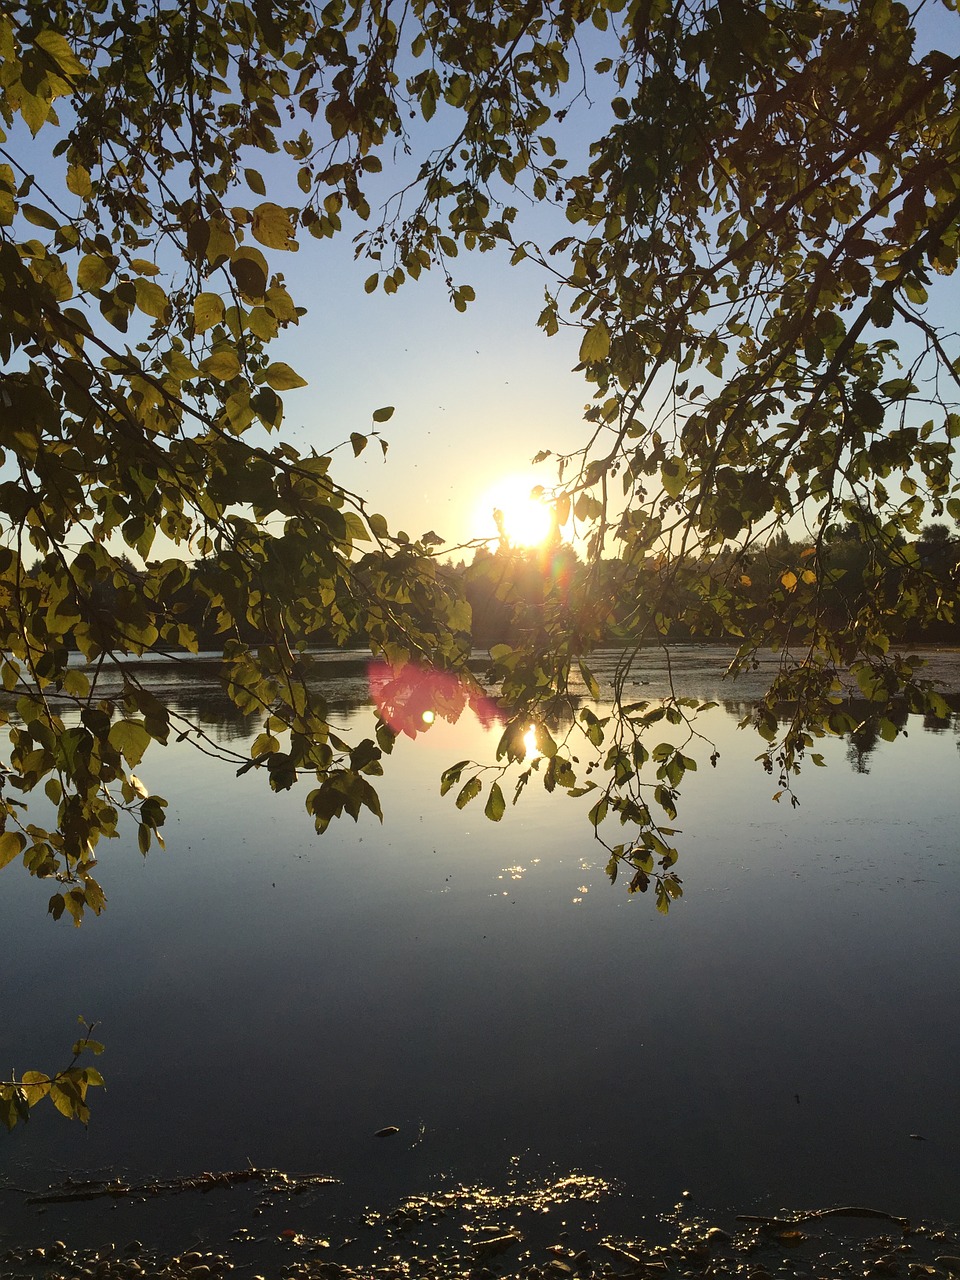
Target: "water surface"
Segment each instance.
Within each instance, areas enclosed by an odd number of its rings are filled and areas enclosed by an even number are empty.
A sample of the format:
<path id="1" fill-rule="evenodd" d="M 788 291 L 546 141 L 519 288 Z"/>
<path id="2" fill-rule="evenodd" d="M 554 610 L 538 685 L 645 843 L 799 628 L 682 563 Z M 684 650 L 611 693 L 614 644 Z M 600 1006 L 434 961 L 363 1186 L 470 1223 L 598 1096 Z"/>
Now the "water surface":
<path id="1" fill-rule="evenodd" d="M 239 779 L 183 743 L 147 756 L 141 771 L 149 787 L 170 799 L 166 849 L 140 859 L 133 836 L 104 845 L 100 869 L 110 906 L 78 930 L 44 915 L 50 888 L 12 867 L 3 871 L 3 1053 L 18 1070 L 59 1065 L 81 1015 L 99 1020 L 107 1082 L 87 1133 L 44 1108 L 0 1144 L 2 1168 L 18 1184 L 111 1171 L 144 1178 L 254 1165 L 335 1175 L 356 1205 L 424 1188 L 438 1178 L 502 1180 L 518 1156 L 529 1170 L 581 1168 L 620 1181 L 654 1209 L 686 1190 L 712 1208 L 876 1202 L 896 1213 L 960 1218 L 960 1104 L 958 758 L 956 726 L 909 724 L 908 736 L 868 754 L 835 740 L 824 747 L 829 768 L 802 773 L 799 809 L 771 803 L 772 781 L 754 762 L 760 743 L 736 728 L 742 705 L 712 710 L 704 724 L 722 752 L 719 768 L 702 767 L 682 784 L 680 863 L 685 895 L 663 919 L 651 899 L 609 884 L 581 804 L 531 788 L 498 826 L 484 820 L 480 801 L 460 812 L 437 792 L 440 769 L 463 756 L 492 759 L 498 733 L 468 717 L 398 745 L 380 785 L 386 821 L 339 822 L 317 839 L 297 793 L 274 795 L 254 772 Z M 254 726 L 225 712 L 208 672 L 153 675 L 214 738 L 241 752 Z M 373 725 L 356 672 L 330 688 L 347 731 Z M 691 693 L 714 693 L 720 667 L 680 654 Z M 386 1124 L 400 1127 L 393 1139 L 372 1137 Z"/>

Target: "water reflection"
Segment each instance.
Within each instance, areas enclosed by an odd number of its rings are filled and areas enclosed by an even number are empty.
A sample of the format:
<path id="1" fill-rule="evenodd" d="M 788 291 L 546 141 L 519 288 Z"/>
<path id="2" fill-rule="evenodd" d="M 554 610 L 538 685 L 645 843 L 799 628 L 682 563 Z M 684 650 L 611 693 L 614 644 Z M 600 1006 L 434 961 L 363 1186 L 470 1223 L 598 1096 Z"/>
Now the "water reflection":
<path id="1" fill-rule="evenodd" d="M 722 765 L 683 779 L 681 865 L 687 891 L 666 919 L 608 883 L 579 802 L 531 788 L 498 825 L 437 796 L 438 771 L 458 757 L 491 758 L 500 732 L 469 712 L 398 743 L 380 786 L 386 822 L 337 823 L 318 841 L 302 811 L 302 791 L 273 795 L 252 774 L 237 780 L 181 743 L 146 756 L 149 786 L 171 799 L 167 851 L 141 859 L 133 841 L 104 841 L 101 868 L 110 908 L 75 931 L 44 918 L 49 889 L 10 868 L 3 871 L 3 1058 L 29 1067 L 56 1062 L 80 1012 L 101 1020 L 108 1088 L 88 1135 L 40 1113 L 5 1144 L 10 1169 L 117 1170 L 142 1179 L 253 1166 L 334 1174 L 360 1203 L 423 1189 L 439 1176 L 494 1181 L 518 1151 L 537 1169 L 580 1167 L 665 1200 L 690 1185 L 702 1205 L 873 1203 L 898 1212 L 950 1213 L 960 1201 L 960 1025 L 954 1015 L 959 984 L 960 878 L 956 829 L 956 715 L 947 723 L 906 722 L 908 737 L 880 746 L 863 725 L 848 743 L 826 740 L 827 769 L 805 771 L 799 810 L 770 804 L 770 780 L 755 763 L 756 739 L 736 727 L 750 707 L 747 694 L 709 712 L 703 727 L 722 748 Z M 149 672 L 177 709 L 238 750 L 251 726 L 227 712 L 214 668 Z M 370 733 L 366 660 L 324 675 L 324 692 L 351 734 Z M 685 692 L 708 697 L 720 677 L 708 663 L 697 681 L 691 659 Z M 869 771 L 851 778 L 844 757 L 852 749 Z M 371 1135 L 394 1124 L 404 1138 L 381 1143 Z M 644 696 L 661 696 L 652 667 Z"/>
<path id="2" fill-rule="evenodd" d="M 396 731 L 414 739 L 428 732 L 438 718 L 453 724 L 465 712 L 486 729 L 503 723 L 505 717 L 494 697 L 447 674 L 425 671 L 409 664 L 399 668 L 372 661 L 368 653 L 329 652 L 313 655 L 316 665 L 312 681 L 321 689 L 331 712 L 349 715 L 370 706 Z M 195 725 L 217 744 L 233 747 L 256 735 L 259 717 L 241 713 L 226 696 L 220 678 L 219 663 L 212 654 L 169 662 L 137 661 L 137 675 L 144 687 L 166 700 L 174 715 Z M 674 646 L 669 671 L 659 649 L 651 652 L 631 691 L 653 703 L 670 695 L 670 679 L 685 696 L 713 700 L 737 723 L 748 718 L 769 677 L 768 663 L 731 685 L 722 680 L 731 654 L 720 646 Z M 872 757 L 882 739 L 881 717 L 901 731 L 909 724 L 906 706 L 895 705 L 878 714 L 875 704 L 861 698 L 849 698 L 842 707 L 859 723 L 847 737 L 846 760 L 855 773 L 868 774 Z M 960 740 L 960 654 L 937 653 L 931 670 L 952 686 L 944 695 L 953 712 L 948 718 L 931 715 L 912 718 L 924 732 L 955 735 Z M 600 652 L 590 660 L 604 699 L 609 701 L 621 653 L 613 650 Z M 528 764 L 540 755 L 533 726 L 522 735 Z M 104 697 L 118 696 L 123 688 L 118 677 L 105 676 L 98 691 Z M 571 713 L 589 699 L 573 695 L 570 700 Z M 780 721 L 787 724 L 791 713 L 784 707 Z M 483 655 L 477 653 L 472 665 L 481 668 Z M 569 728 L 569 720 L 552 727 Z"/>

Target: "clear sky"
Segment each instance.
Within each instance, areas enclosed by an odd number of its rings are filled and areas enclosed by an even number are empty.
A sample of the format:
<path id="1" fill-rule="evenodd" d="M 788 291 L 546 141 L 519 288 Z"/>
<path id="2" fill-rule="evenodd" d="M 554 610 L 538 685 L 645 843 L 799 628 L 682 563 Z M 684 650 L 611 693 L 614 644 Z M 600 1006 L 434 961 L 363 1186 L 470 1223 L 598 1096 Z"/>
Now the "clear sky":
<path id="1" fill-rule="evenodd" d="M 349 447 L 336 455 L 334 478 L 367 499 L 391 524 L 415 537 L 432 528 L 451 544 L 496 532 L 485 496 L 506 474 L 531 472 L 530 458 L 541 449 L 576 449 L 583 434 L 582 413 L 592 388 L 575 372 L 581 331 L 563 331 L 548 339 L 536 326 L 546 278 L 532 262 L 511 267 L 505 254 L 461 254 L 457 278 L 474 286 L 478 299 L 460 314 L 448 299 L 442 276 L 435 271 L 405 284 L 395 295 L 365 294 L 362 287 L 372 265 L 352 260 L 349 235 L 337 242 L 307 242 L 296 257 L 283 262 L 295 299 L 310 309 L 298 330 L 289 330 L 277 340 L 275 358 L 287 359 L 311 385 L 286 395 L 285 437 L 299 450 L 313 446 L 322 452 L 355 432 L 368 430 L 373 409 L 395 405 L 395 416 L 381 429 L 390 446 L 386 459 L 374 444 L 355 460 Z M 536 469 L 542 484 L 556 479 L 547 462 Z"/>

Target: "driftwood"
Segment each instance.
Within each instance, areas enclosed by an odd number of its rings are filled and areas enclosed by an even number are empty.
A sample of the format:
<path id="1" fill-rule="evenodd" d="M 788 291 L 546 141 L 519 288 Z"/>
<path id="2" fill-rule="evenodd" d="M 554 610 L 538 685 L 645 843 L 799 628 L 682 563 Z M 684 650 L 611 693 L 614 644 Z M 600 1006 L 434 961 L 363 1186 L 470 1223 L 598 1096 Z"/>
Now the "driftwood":
<path id="1" fill-rule="evenodd" d="M 737 1215 L 736 1221 L 771 1227 L 788 1229 L 805 1222 L 832 1217 L 851 1217 L 883 1219 L 897 1224 L 904 1229 L 909 1229 L 909 1220 L 881 1210 L 857 1206 L 845 1206 L 800 1212 L 787 1218 L 752 1215 Z"/>
<path id="2" fill-rule="evenodd" d="M 271 1189 L 292 1194 L 298 1194 L 317 1186 L 335 1183 L 338 1179 L 322 1175 L 294 1175 L 271 1169 L 250 1168 L 218 1173 L 205 1172 L 194 1176 L 154 1181 L 141 1184 L 128 1184 L 118 1179 L 114 1180 L 69 1181 L 28 1196 L 27 1204 L 43 1204 L 91 1200 L 100 1198 L 143 1197 L 178 1194 L 189 1191 L 205 1192 L 222 1187 L 254 1182 L 273 1184 Z"/>

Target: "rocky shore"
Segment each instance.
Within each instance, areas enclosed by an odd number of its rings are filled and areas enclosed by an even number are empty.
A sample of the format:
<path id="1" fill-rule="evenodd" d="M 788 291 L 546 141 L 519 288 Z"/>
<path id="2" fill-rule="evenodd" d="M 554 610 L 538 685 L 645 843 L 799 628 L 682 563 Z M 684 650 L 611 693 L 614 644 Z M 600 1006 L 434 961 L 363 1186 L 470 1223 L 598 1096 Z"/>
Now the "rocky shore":
<path id="1" fill-rule="evenodd" d="M 227 1276 L 255 1280 L 590 1280 L 626 1277 L 654 1280 L 708 1280 L 713 1277 L 741 1277 L 745 1280 L 871 1280 L 948 1280 L 960 1276 L 960 1234 L 947 1224 L 908 1221 L 872 1207 L 842 1206 L 805 1212 L 703 1216 L 686 1196 L 635 1235 L 606 1228 L 621 1193 L 599 1179 L 574 1173 L 563 1178 L 514 1186 L 504 1191 L 465 1185 L 407 1198 L 386 1212 L 369 1209 L 352 1218 L 332 1221 L 326 1234 L 262 1219 L 277 1202 L 268 1197 L 251 1205 L 249 1224 L 233 1228 L 226 1243 L 193 1243 L 179 1251 L 164 1251 L 139 1240 L 79 1246 L 60 1239 L 10 1245 L 0 1237 L 0 1280 L 225 1280 Z M 282 1223 L 298 1217 L 315 1222 L 316 1214 L 283 1214 Z M 203 1179 L 194 1179 L 187 1192 L 197 1195 Z"/>

